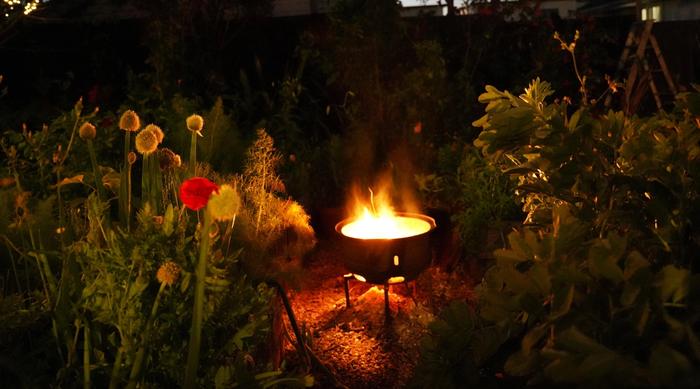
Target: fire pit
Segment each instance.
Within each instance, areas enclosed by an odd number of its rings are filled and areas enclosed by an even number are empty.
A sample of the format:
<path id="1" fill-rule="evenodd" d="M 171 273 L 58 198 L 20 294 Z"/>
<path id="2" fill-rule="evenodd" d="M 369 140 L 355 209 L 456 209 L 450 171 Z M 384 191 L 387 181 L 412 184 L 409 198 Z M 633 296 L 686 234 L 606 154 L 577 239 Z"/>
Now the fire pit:
<path id="1" fill-rule="evenodd" d="M 413 280 L 431 263 L 430 232 L 437 227 L 434 219 L 422 214 L 402 212 L 395 213 L 389 209 L 374 213 L 365 207 L 362 216 L 348 218 L 338 223 L 334 228 L 340 237 L 341 247 L 341 257 L 350 274 L 344 275 L 346 303 L 349 308 L 350 304 L 348 282 L 352 277 L 360 281 L 384 285 L 386 319 L 390 317 L 388 298 L 389 285 Z"/>

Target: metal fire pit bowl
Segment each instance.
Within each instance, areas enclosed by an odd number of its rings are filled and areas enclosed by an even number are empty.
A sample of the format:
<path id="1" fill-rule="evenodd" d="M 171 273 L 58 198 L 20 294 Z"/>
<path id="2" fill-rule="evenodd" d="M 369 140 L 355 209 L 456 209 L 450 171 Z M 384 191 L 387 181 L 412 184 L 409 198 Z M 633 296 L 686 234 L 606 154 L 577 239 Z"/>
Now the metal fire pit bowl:
<path id="1" fill-rule="evenodd" d="M 340 237 L 342 261 L 350 272 L 360 280 L 375 284 L 388 284 L 411 281 L 430 265 L 432 255 L 429 236 L 436 227 L 435 219 L 425 215 L 412 213 L 395 213 L 398 216 L 421 219 L 430 225 L 430 230 L 420 234 L 408 237 L 392 239 L 361 239 L 349 237 L 341 233 L 342 228 L 356 219 L 348 218 L 336 224 L 335 229 Z"/>

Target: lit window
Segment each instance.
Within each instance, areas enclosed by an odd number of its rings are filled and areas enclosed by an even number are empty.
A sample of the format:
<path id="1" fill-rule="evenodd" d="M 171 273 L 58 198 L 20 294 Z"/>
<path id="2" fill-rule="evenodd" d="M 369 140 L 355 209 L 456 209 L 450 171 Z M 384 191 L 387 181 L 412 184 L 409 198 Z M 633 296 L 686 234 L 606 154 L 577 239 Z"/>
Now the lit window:
<path id="1" fill-rule="evenodd" d="M 652 20 L 659 21 L 661 16 L 661 6 L 659 5 L 641 9 L 641 19 L 644 20 Z"/>

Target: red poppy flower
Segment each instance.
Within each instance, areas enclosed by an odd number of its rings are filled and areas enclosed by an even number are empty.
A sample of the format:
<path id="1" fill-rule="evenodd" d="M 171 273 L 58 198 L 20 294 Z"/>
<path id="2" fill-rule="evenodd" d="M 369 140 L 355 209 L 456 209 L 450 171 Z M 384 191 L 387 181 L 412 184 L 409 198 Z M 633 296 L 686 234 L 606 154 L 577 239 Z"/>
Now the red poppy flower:
<path id="1" fill-rule="evenodd" d="M 193 177 L 183 182 L 180 187 L 180 198 L 186 207 L 192 210 L 198 210 L 206 206 L 210 197 L 213 192 L 218 192 L 218 186 L 208 179 L 201 177 Z"/>

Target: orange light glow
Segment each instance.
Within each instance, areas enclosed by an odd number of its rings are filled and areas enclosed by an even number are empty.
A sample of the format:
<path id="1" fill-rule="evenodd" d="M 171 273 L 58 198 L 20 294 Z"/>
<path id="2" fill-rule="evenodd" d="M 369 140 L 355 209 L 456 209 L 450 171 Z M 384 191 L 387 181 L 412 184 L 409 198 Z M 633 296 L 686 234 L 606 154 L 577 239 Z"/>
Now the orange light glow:
<path id="1" fill-rule="evenodd" d="M 406 216 L 396 215 L 391 206 L 385 201 L 380 201 L 375 204 L 374 197 L 372 193 L 371 208 L 364 206 L 357 207 L 362 211 L 356 213 L 354 220 L 342 227 L 341 233 L 346 236 L 358 239 L 399 239 L 419 235 L 429 231 L 432 227 L 427 221 L 412 217 Z"/>

